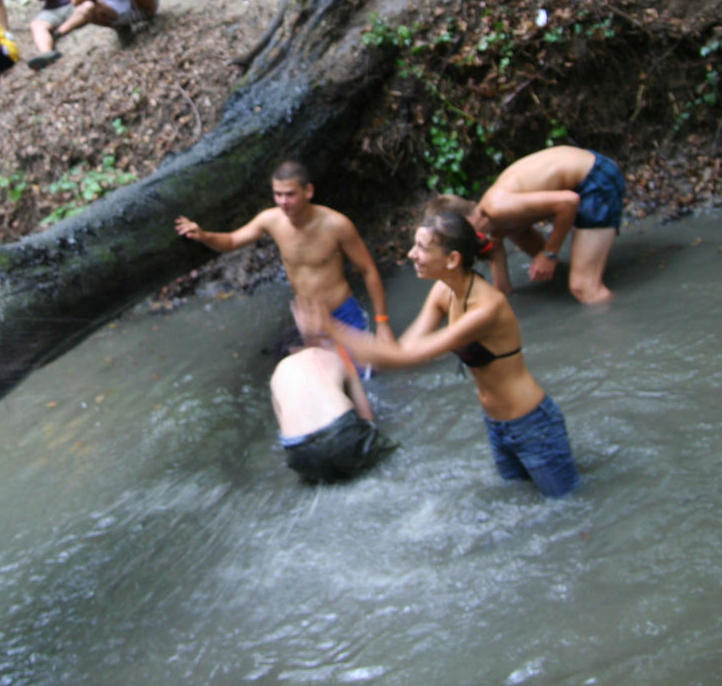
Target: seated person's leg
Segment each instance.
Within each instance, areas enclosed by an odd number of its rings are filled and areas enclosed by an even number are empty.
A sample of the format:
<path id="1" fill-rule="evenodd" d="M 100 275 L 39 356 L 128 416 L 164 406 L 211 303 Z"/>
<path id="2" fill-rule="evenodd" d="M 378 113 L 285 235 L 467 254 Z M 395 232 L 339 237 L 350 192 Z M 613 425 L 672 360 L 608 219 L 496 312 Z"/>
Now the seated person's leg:
<path id="1" fill-rule="evenodd" d="M 57 28 L 56 35 L 61 36 L 65 35 L 89 23 L 105 26 L 111 26 L 118 16 L 114 10 L 100 2 L 94 2 L 87 0 L 78 4 L 70 17 Z"/>
<path id="2" fill-rule="evenodd" d="M 31 69 L 39 70 L 49 65 L 62 56 L 55 48 L 55 30 L 72 15 L 75 7 L 71 4 L 52 9 L 44 9 L 30 21 L 30 28 L 35 45 L 39 54 L 27 61 Z"/>
<path id="3" fill-rule="evenodd" d="M 34 18 L 30 24 L 30 28 L 36 48 L 41 53 L 45 53 L 53 50 L 54 44 L 52 33 L 53 26 L 48 22 L 38 18 Z"/>

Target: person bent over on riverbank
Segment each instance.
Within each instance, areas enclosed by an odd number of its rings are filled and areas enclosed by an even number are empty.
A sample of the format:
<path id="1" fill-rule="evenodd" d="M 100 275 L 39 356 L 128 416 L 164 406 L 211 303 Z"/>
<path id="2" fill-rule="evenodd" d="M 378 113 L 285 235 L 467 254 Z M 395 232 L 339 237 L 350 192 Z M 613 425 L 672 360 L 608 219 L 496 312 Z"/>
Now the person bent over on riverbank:
<path id="1" fill-rule="evenodd" d="M 355 367 L 342 352 L 326 347 L 314 345 L 293 353 L 279 362 L 274 371 L 270 381 L 273 408 L 279 425 L 280 440 L 286 454 L 287 464 L 307 482 L 332 482 L 347 479 L 369 468 L 394 447 L 377 429 L 369 402 Z"/>
<path id="2" fill-rule="evenodd" d="M 368 328 L 366 315 L 353 293 L 344 272 L 344 257 L 361 273 L 374 310 L 377 332 L 384 339 L 394 339 L 388 320 L 385 291 L 377 268 L 367 248 L 352 222 L 344 215 L 330 208 L 313 203 L 314 187 L 305 166 L 295 161 L 287 161 L 280 164 L 272 174 L 271 183 L 275 207 L 264 210 L 243 226 L 231 232 L 211 232 L 203 230 L 197 223 L 182 215 L 176 219 L 175 228 L 180 235 L 200 242 L 218 252 L 228 252 L 257 241 L 268 234 L 277 244 L 285 270 L 294 293 L 298 296 L 323 302 L 339 320 L 363 330 Z"/>
<path id="3" fill-rule="evenodd" d="M 576 299 L 589 305 L 610 300 L 612 294 L 602 281 L 609 254 L 621 221 L 622 205 L 626 187 L 624 178 L 616 163 L 599 153 L 571 146 L 556 146 L 523 157 L 506 168 L 483 196 L 476 209 L 474 226 L 490 235 L 497 245 L 492 263 L 493 283 L 507 295 L 512 292 L 503 241 L 507 237 L 533 258 L 528 272 L 532 281 L 547 281 L 552 278 L 561 248 L 568 233 L 574 228 L 570 257 L 569 288 Z M 552 221 L 553 229 L 546 239 L 532 227 L 534 223 L 546 220 Z"/>
<path id="4" fill-rule="evenodd" d="M 558 497 L 569 493 L 579 482 L 562 413 L 556 404 L 537 383 L 525 365 L 518 321 L 505 295 L 472 269 L 476 258 L 488 259 L 494 246 L 483 234 L 478 234 L 464 217 L 454 212 L 426 217 L 417 231 L 409 255 L 419 278 L 433 280 L 433 285 L 419 314 L 398 341 L 388 342 L 362 334 L 333 320 L 326 309 L 314 303 L 302 303 L 299 317 L 308 331 L 324 333 L 348 350 L 358 359 L 382 368 L 399 368 L 422 364 L 446 353 L 455 353 L 471 372 L 482 408 L 496 466 L 504 479 L 531 479 L 545 496 Z"/>

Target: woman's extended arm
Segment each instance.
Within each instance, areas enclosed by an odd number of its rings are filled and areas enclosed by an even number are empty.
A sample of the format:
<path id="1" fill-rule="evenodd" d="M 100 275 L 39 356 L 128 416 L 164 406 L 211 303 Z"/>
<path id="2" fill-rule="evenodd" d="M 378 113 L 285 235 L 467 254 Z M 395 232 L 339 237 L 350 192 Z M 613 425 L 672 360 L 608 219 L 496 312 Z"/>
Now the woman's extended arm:
<path id="1" fill-rule="evenodd" d="M 403 345 L 412 345 L 415 340 L 439 328 L 444 319 L 447 315 L 448 305 L 448 291 L 444 285 L 440 282 L 436 282 L 429 292 L 420 311 L 414 320 L 399 338 L 399 342 Z"/>
<path id="2" fill-rule="evenodd" d="M 368 334 L 364 334 L 333 319 L 327 310 L 323 310 L 318 306 L 310 306 L 313 311 L 308 317 L 314 320 L 313 328 L 324 331 L 337 343 L 347 349 L 353 358 L 360 362 L 369 363 L 377 367 L 396 368 L 406 367 L 424 363 L 481 337 L 495 316 L 496 306 L 492 304 L 469 311 L 452 324 L 434 331 L 422 332 L 420 325 L 413 336 L 394 342 L 383 341 Z M 423 308 L 420 317 L 424 315 Z"/>

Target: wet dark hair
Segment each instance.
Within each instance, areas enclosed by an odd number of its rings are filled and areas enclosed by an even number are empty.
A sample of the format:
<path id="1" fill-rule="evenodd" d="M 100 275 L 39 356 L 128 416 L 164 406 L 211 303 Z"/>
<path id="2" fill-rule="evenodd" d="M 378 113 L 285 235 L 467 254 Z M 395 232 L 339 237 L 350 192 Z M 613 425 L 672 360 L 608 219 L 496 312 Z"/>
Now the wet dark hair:
<path id="1" fill-rule="evenodd" d="M 471 270 L 476 259 L 489 260 L 494 246 L 493 242 L 482 232 L 476 232 L 467 219 L 457 212 L 442 212 L 425 216 L 422 226 L 432 231 L 436 239 L 447 254 L 457 250 L 462 258 L 462 265 L 465 270 Z"/>
<path id="2" fill-rule="evenodd" d="M 287 160 L 279 164 L 272 173 L 272 180 L 282 181 L 295 180 L 302 186 L 306 186 L 311 183 L 310 175 L 307 168 L 300 162 L 291 160 Z"/>

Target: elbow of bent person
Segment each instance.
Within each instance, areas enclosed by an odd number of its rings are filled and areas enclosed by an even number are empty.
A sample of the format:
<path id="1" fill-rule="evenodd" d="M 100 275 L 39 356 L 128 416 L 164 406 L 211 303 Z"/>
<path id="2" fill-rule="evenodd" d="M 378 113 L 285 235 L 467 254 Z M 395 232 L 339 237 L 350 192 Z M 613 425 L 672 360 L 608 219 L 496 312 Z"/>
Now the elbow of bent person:
<path id="1" fill-rule="evenodd" d="M 579 206 L 581 200 L 581 196 L 575 191 L 570 190 L 565 192 L 565 204 L 570 207 L 576 213 Z"/>

